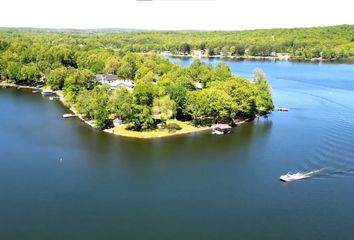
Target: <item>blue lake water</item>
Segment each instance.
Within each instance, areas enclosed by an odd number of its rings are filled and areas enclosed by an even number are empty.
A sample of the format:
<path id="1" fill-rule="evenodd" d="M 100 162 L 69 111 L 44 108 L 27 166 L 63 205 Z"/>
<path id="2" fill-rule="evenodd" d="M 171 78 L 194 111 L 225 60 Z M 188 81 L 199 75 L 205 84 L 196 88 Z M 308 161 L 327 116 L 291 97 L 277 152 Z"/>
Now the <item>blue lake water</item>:
<path id="1" fill-rule="evenodd" d="M 154 140 L 137 140 L 114 136 L 92 129 L 76 119 L 64 120 L 60 116 L 67 111 L 60 103 L 26 90 L 0 89 L 0 239 L 179 239 L 318 239 L 354 239 L 354 189 L 353 185 L 354 155 L 354 65 L 321 63 L 302 63 L 259 61 L 237 61 L 225 60 L 235 74 L 250 78 L 254 69 L 258 67 L 265 71 L 272 86 L 276 106 L 289 108 L 289 112 L 275 112 L 267 119 L 260 119 L 238 126 L 231 134 L 220 137 L 205 133 Z M 279 176 L 289 171 L 310 171 L 324 168 L 322 174 L 306 180 L 289 183 L 279 182 Z M 189 65 L 193 59 L 171 59 L 183 65 Z M 220 59 L 202 59 L 215 65 Z"/>

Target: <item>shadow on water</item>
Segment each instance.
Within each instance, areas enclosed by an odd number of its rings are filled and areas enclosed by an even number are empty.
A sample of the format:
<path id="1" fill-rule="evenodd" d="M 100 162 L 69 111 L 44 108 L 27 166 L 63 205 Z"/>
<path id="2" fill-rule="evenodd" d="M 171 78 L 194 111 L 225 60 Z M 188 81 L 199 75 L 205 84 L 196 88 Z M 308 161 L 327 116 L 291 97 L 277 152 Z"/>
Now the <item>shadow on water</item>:
<path id="1" fill-rule="evenodd" d="M 242 124 L 233 129 L 232 133 L 227 135 L 221 136 L 213 135 L 208 131 L 169 138 L 155 139 L 136 139 L 117 136 L 95 130 L 87 126 L 77 128 L 78 133 L 77 135 L 81 138 L 82 148 L 87 150 L 86 154 L 90 164 L 97 165 L 105 165 L 113 167 L 128 167 L 131 171 L 142 170 L 142 171 L 182 164 L 203 164 L 206 162 L 217 162 L 237 159 L 241 162 L 245 159 L 247 154 L 252 154 L 252 145 L 261 139 L 264 139 L 271 132 L 272 124 L 271 116 L 269 119 L 261 119 Z M 84 124 L 77 120 L 79 125 Z M 94 152 L 89 150 L 94 148 Z"/>

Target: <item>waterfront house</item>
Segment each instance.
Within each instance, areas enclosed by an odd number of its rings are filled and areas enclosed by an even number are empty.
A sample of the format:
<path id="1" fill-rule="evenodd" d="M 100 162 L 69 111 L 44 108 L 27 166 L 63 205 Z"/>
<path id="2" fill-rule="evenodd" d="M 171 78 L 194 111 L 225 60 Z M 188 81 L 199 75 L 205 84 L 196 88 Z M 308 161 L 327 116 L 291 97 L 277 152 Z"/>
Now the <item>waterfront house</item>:
<path id="1" fill-rule="evenodd" d="M 104 83 L 108 83 L 118 80 L 118 77 L 116 75 L 110 74 L 96 74 L 96 80 L 101 83 L 104 84 Z"/>
<path id="2" fill-rule="evenodd" d="M 126 88 L 128 91 L 132 91 L 134 87 L 134 81 L 129 80 L 125 80 L 117 79 L 119 78 L 115 75 L 111 74 L 97 74 L 96 77 L 96 79 L 99 83 L 108 85 L 111 89 L 114 89 L 121 86 L 126 87 Z"/>

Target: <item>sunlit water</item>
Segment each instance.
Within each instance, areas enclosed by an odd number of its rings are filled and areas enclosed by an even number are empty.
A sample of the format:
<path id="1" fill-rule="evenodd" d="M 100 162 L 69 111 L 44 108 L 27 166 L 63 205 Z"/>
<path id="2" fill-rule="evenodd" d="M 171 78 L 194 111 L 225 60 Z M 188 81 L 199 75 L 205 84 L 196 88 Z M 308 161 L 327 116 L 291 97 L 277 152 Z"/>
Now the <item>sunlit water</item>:
<path id="1" fill-rule="evenodd" d="M 275 104 L 281 107 L 285 104 L 293 111 L 302 110 L 311 106 L 311 102 L 321 105 L 310 108 L 313 113 L 321 117 L 318 121 L 329 121 L 328 124 L 322 126 L 322 139 L 317 146 L 308 145 L 314 150 L 302 160 L 300 166 L 296 166 L 293 172 L 300 172 L 305 173 L 318 170 L 322 170 L 310 175 L 314 177 L 329 177 L 350 175 L 354 175 L 354 143 L 353 139 L 354 129 L 354 97 L 353 93 L 354 87 L 354 65 L 346 64 L 314 63 L 298 63 L 283 61 L 238 61 L 223 59 L 212 59 L 202 58 L 200 60 L 215 67 L 221 61 L 228 63 L 235 75 L 239 75 L 249 79 L 252 79 L 252 72 L 257 66 L 267 73 L 272 86 L 274 90 Z M 183 66 L 188 66 L 196 59 L 192 58 L 175 58 L 171 57 L 170 60 Z M 287 103 L 282 103 L 285 101 L 293 100 L 295 102 Z M 303 105 L 300 110 L 299 104 Z"/>
<path id="2" fill-rule="evenodd" d="M 275 106 L 289 108 L 289 112 L 275 112 L 267 119 L 262 118 L 239 126 L 229 135 L 217 136 L 207 133 L 202 133 L 157 140 L 140 140 L 123 138 L 96 131 L 76 119 L 65 120 L 60 116 L 67 111 L 60 103 L 26 90 L 0 89 L 0 239 L 155 239 L 262 239 L 353 239 L 354 207 L 354 193 L 352 171 L 354 167 L 353 149 L 354 137 L 354 66 L 343 64 L 322 64 L 250 61 L 228 61 L 234 73 L 249 78 L 254 68 L 259 67 L 265 71 L 273 88 Z M 312 171 L 324 168 L 317 176 L 287 184 L 279 181 L 279 176 L 288 172 Z M 184 65 L 190 64 L 190 59 L 177 60 Z"/>

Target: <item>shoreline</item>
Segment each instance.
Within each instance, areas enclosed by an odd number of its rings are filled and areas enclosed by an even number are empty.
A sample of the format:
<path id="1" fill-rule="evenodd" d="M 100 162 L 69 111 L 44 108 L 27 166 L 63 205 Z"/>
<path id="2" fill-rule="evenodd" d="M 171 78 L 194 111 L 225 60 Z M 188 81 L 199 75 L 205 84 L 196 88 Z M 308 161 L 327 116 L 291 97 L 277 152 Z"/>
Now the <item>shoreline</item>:
<path id="1" fill-rule="evenodd" d="M 0 81 L 0 87 L 5 88 L 10 88 L 25 89 L 40 90 L 43 88 L 38 88 L 33 86 L 19 85 L 14 83 L 10 83 L 5 80 L 4 81 Z"/>
<path id="2" fill-rule="evenodd" d="M 354 59 L 325 59 L 319 58 L 305 59 L 297 57 L 293 57 L 289 56 L 288 57 L 280 56 L 274 56 L 276 57 L 268 56 L 252 56 L 248 55 L 240 56 L 229 56 L 225 57 L 220 55 L 209 56 L 201 55 L 203 56 L 198 55 L 194 55 L 190 54 L 186 55 L 170 54 L 160 54 L 162 53 L 158 54 L 165 57 L 180 58 L 186 58 L 203 59 L 201 58 L 211 59 L 215 58 L 216 59 L 237 60 L 257 60 L 278 61 L 296 62 L 313 63 L 319 62 L 332 63 L 354 64 Z"/>
<path id="3" fill-rule="evenodd" d="M 135 138 L 136 139 L 158 139 L 185 135 L 197 133 L 204 132 L 211 129 L 210 127 L 202 127 L 196 130 L 193 130 L 181 132 L 178 132 L 178 131 L 170 133 L 165 131 L 161 131 L 160 133 L 165 133 L 165 134 L 157 136 L 138 136 L 134 135 L 135 131 L 131 131 L 133 134 L 128 134 L 120 133 L 115 131 L 116 128 L 104 129 L 103 131 L 107 133 L 123 137 Z M 143 133 L 150 133 L 147 131 L 145 132 L 141 132 Z M 138 133 L 140 133 L 140 132 L 136 132 Z"/>
<path id="4" fill-rule="evenodd" d="M 98 129 L 92 121 L 85 120 L 82 116 L 82 115 L 78 113 L 78 112 L 74 107 L 70 107 L 65 101 L 65 99 L 63 93 L 60 91 L 58 90 L 53 92 L 58 96 L 59 96 L 59 101 L 68 109 L 73 113 L 74 113 L 76 117 L 80 119 L 80 120 L 86 124 L 87 124 L 93 128 Z"/>
<path id="5" fill-rule="evenodd" d="M 184 131 L 180 130 L 181 132 L 176 131 L 176 132 L 171 133 L 162 131 L 160 133 L 163 135 L 156 136 L 150 135 L 152 136 L 136 136 L 139 132 L 131 131 L 130 130 L 131 134 L 127 134 L 121 133 L 115 130 L 118 127 L 114 127 L 109 129 L 98 130 L 103 132 L 123 137 L 126 137 L 138 139 L 150 139 L 165 138 L 169 137 L 185 135 L 194 133 L 203 132 L 211 129 L 211 127 L 203 127 L 191 130 Z M 67 103 L 66 104 L 65 99 L 61 91 L 55 91 L 54 93 L 59 96 L 59 101 L 67 108 L 77 116 L 81 121 L 95 129 L 98 129 L 92 121 L 85 120 L 79 112 L 73 107 L 69 107 Z M 149 133 L 147 130 L 146 132 L 142 132 L 147 134 Z"/>
<path id="6" fill-rule="evenodd" d="M 211 130 L 211 127 L 202 127 L 198 128 L 196 127 L 190 130 L 184 130 L 183 132 L 183 128 L 175 132 L 161 131 L 154 131 L 138 132 L 126 130 L 130 133 L 121 133 L 115 130 L 120 127 L 115 127 L 107 129 L 99 130 L 100 131 L 118 136 L 139 139 L 158 139 L 172 137 L 177 136 L 181 136 L 190 134 L 199 133 Z M 93 121 L 89 121 L 84 119 L 78 112 L 74 107 L 70 107 L 65 101 L 64 94 L 60 91 L 54 91 L 55 95 L 59 96 L 59 101 L 70 111 L 75 114 L 75 116 L 79 119 L 84 123 L 97 130 L 98 130 Z M 12 83 L 8 83 L 0 82 L 0 86 L 5 88 L 28 89 L 42 90 L 42 88 L 38 88 L 30 86 L 23 86 Z M 236 127 L 250 120 L 248 119 L 236 122 Z M 144 136 L 140 133 L 145 133 L 146 135 Z M 154 135 L 153 133 L 158 134 L 160 135 Z"/>
<path id="7" fill-rule="evenodd" d="M 130 133 L 121 133 L 116 131 L 117 127 L 107 129 L 99 130 L 100 131 L 104 132 L 118 136 L 139 139 L 158 139 L 191 134 L 203 132 L 211 130 L 211 127 L 201 127 L 183 131 L 183 128 L 175 132 L 161 131 L 162 132 L 154 131 L 156 132 L 151 131 L 143 132 L 138 132 L 126 130 Z M 64 94 L 60 91 L 53 91 L 59 97 L 59 101 L 70 111 L 78 118 L 84 123 L 97 130 L 99 129 L 95 126 L 94 122 L 86 120 L 78 112 L 74 107 L 70 107 L 65 101 Z M 5 88 L 28 89 L 42 90 L 42 88 L 38 88 L 30 86 L 26 86 L 18 85 L 14 83 L 8 83 L 0 82 L 0 86 Z M 236 122 L 236 127 L 250 120 L 248 119 Z M 146 133 L 146 136 L 137 136 L 141 133 Z M 155 132 L 155 134 L 159 133 L 161 135 L 154 136 L 156 135 L 148 135 Z"/>

